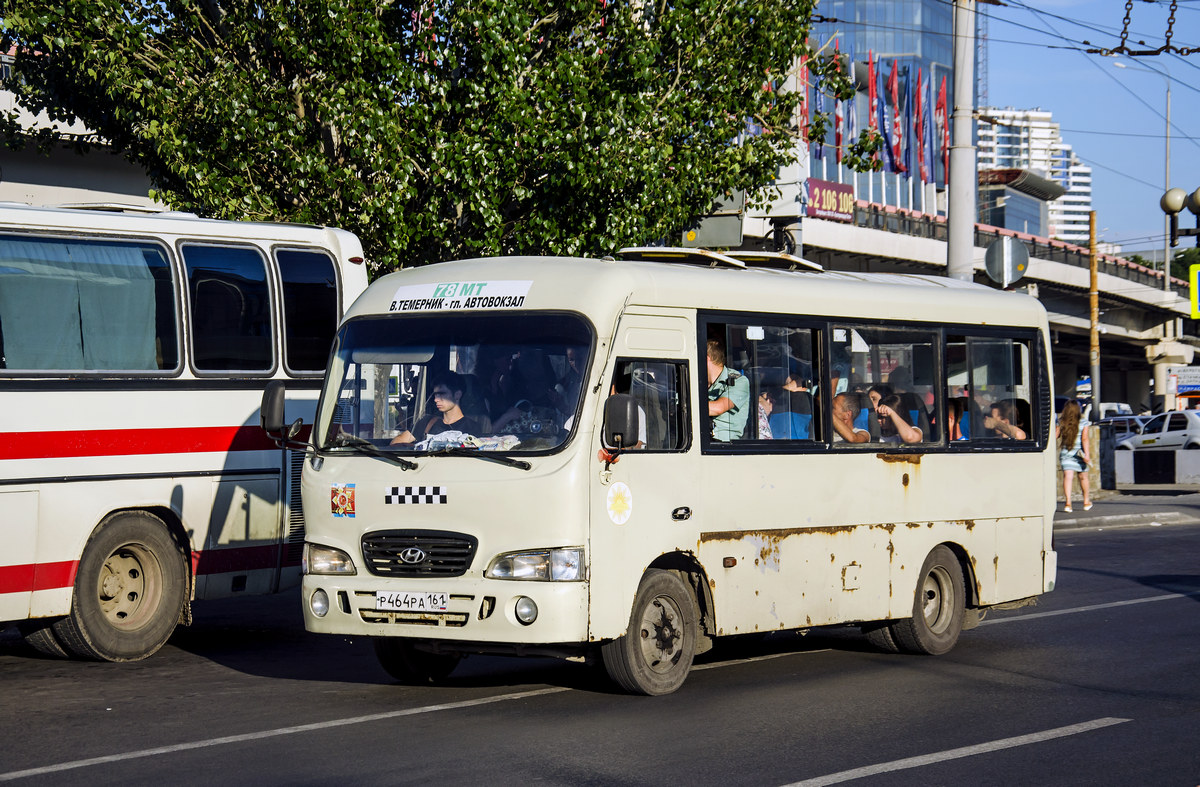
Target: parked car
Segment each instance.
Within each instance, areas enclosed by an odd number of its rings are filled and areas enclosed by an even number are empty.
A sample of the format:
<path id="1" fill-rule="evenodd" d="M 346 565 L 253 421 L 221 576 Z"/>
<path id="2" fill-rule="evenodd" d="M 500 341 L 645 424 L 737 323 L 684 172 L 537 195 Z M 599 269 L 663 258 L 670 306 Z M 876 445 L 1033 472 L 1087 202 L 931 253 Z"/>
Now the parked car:
<path id="1" fill-rule="evenodd" d="M 1112 425 L 1114 444 L 1118 446 L 1123 441 L 1141 434 L 1145 423 L 1150 417 L 1126 415 L 1107 418 L 1101 421 L 1101 425 L 1108 424 Z"/>
<path id="2" fill-rule="evenodd" d="M 1149 417 L 1141 426 L 1140 434 L 1132 435 L 1117 443 L 1116 448 L 1122 450 L 1129 450 L 1154 448 L 1158 449 L 1167 448 L 1200 449 L 1200 411 L 1174 411 Z"/>

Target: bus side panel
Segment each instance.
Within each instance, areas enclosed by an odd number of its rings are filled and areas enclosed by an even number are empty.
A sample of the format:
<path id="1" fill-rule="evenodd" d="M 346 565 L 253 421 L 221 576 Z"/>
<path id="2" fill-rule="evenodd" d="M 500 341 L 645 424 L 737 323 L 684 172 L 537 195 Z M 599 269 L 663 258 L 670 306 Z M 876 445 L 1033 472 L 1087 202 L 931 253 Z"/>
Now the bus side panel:
<path id="1" fill-rule="evenodd" d="M 0 509 L 4 512 L 0 522 L 0 621 L 22 620 L 28 617 L 32 592 L 36 584 L 37 566 L 36 541 L 38 510 L 38 494 L 35 490 L 14 492 L 0 492 Z"/>
<path id="2" fill-rule="evenodd" d="M 802 627 L 883 617 L 889 604 L 889 558 L 890 526 L 859 525 L 746 530 L 703 533 L 700 551 L 702 563 L 718 568 L 733 558 L 734 566 L 714 569 L 712 586 L 719 635 L 724 635 Z"/>
<path id="3" fill-rule="evenodd" d="M 279 523 L 279 476 L 263 476 L 212 480 L 213 501 L 206 539 L 198 561 L 197 573 L 205 579 L 200 598 L 218 598 L 242 593 L 263 594 L 272 593 L 277 565 L 281 562 Z"/>

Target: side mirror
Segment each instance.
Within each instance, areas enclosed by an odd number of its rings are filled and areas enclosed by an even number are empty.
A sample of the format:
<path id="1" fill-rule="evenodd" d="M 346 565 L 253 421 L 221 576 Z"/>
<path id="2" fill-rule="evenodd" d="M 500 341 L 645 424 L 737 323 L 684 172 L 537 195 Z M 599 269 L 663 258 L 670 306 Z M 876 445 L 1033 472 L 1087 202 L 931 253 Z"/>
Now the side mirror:
<path id="1" fill-rule="evenodd" d="M 640 428 L 639 410 L 635 398 L 628 394 L 614 394 L 605 401 L 603 436 L 605 445 L 618 451 L 637 445 Z"/>
<path id="2" fill-rule="evenodd" d="M 260 411 L 260 423 L 264 431 L 269 435 L 281 436 L 284 429 L 285 407 L 285 383 L 279 380 L 275 380 L 268 383 L 263 394 Z"/>

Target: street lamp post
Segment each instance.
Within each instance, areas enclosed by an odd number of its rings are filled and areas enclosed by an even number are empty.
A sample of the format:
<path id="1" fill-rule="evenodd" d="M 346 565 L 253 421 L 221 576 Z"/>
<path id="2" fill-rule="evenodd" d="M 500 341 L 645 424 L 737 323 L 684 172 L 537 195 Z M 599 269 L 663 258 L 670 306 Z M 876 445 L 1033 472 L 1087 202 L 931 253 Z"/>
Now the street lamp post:
<path id="1" fill-rule="evenodd" d="M 1164 192 L 1170 191 L 1170 173 L 1171 99 L 1171 79 L 1169 71 L 1165 74 L 1154 69 L 1133 67 L 1119 60 L 1114 62 L 1115 67 L 1153 73 L 1163 78 L 1166 86 L 1165 125 L 1164 145 L 1165 159 Z M 1171 253 L 1170 220 L 1168 216 L 1165 226 L 1166 239 L 1164 246 L 1163 275 L 1163 292 L 1170 293 L 1170 267 Z"/>

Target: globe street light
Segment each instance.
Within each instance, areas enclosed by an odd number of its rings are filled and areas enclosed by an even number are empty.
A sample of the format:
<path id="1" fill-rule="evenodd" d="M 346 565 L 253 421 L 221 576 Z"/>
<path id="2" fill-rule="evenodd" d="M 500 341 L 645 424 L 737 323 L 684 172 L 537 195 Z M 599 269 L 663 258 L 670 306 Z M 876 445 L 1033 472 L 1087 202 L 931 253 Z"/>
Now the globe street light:
<path id="1" fill-rule="evenodd" d="M 1166 86 L 1165 125 L 1164 145 L 1165 159 L 1164 192 L 1170 191 L 1170 154 L 1171 78 L 1169 72 L 1164 64 L 1165 74 L 1155 69 L 1131 66 L 1117 59 L 1113 64 L 1115 67 L 1145 72 L 1155 74 L 1163 78 Z M 1170 292 L 1170 261 L 1171 255 L 1170 220 L 1168 216 L 1165 227 L 1167 236 L 1164 247 L 1163 274 L 1163 292 Z"/>

